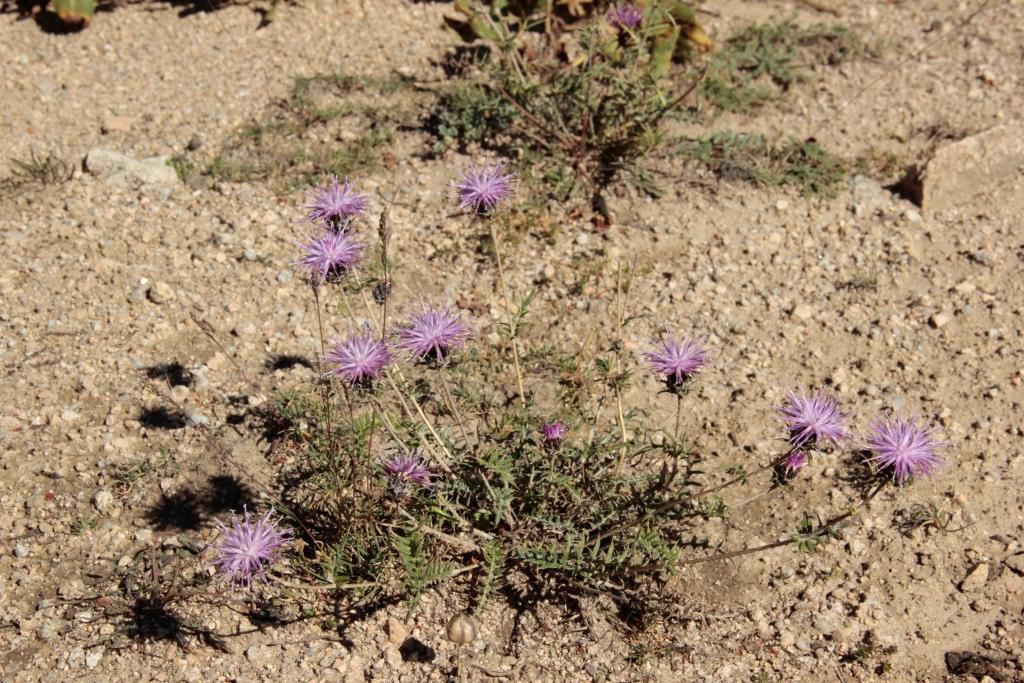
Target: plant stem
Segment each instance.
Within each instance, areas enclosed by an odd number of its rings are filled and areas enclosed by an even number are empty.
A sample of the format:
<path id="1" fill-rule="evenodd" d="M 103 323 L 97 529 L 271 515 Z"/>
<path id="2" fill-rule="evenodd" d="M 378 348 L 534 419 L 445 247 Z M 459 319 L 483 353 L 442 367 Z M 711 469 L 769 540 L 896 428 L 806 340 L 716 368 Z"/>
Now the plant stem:
<path id="1" fill-rule="evenodd" d="M 313 284 L 312 289 L 314 294 L 316 314 L 317 319 L 321 352 L 320 366 L 321 374 L 323 404 L 325 416 L 327 435 L 327 440 L 329 449 L 333 446 L 333 432 L 330 399 L 330 382 L 323 382 L 326 366 L 326 348 L 319 293 L 319 284 Z"/>
<path id="2" fill-rule="evenodd" d="M 842 522 L 863 510 L 891 480 L 883 479 L 858 505 L 830 519 L 806 535 L 808 537 L 819 538 L 825 535 Z M 683 560 L 679 564 L 684 566 L 719 560 L 725 560 L 769 550 L 794 543 L 795 539 L 791 538 L 763 545 L 739 549 L 705 557 Z"/>
<path id="3" fill-rule="evenodd" d="M 509 336 L 511 344 L 519 397 L 521 405 L 525 408 L 526 404 L 525 395 L 519 357 L 517 338 L 517 330 L 512 317 L 511 304 L 504 272 L 497 232 L 492 219 L 487 221 L 491 236 L 505 308 L 507 323 L 509 327 Z"/>
<path id="4" fill-rule="evenodd" d="M 615 339 L 613 341 L 613 348 L 621 350 L 622 340 L 622 328 L 624 323 L 627 299 L 623 292 L 621 263 L 618 263 L 616 273 L 616 295 L 615 299 L 616 311 Z M 626 437 L 626 428 L 620 386 L 620 376 L 613 378 L 613 386 L 615 397 L 622 444 L 614 472 L 619 475 L 627 452 Z M 634 259 L 630 275 L 631 280 L 638 261 Z M 622 362 L 617 351 L 616 358 L 616 368 Z"/>
<path id="5" fill-rule="evenodd" d="M 670 499 L 653 510 L 648 512 L 642 517 L 615 526 L 597 536 L 594 541 L 599 542 L 641 523 L 646 519 L 663 514 L 685 503 L 722 490 L 739 482 L 744 481 L 766 470 L 773 469 L 785 460 L 786 454 L 778 457 L 770 463 L 759 468 L 753 472 L 741 474 L 717 486 L 690 494 Z"/>
<path id="6" fill-rule="evenodd" d="M 438 371 L 443 394 L 446 400 L 449 409 L 456 420 L 459 427 L 467 448 L 470 446 L 470 439 L 462 417 L 460 412 L 457 408 L 449 388 L 448 383 L 445 377 L 446 367 L 441 367 Z"/>
<path id="7" fill-rule="evenodd" d="M 676 403 L 676 409 L 674 433 L 674 439 L 677 444 L 679 441 L 679 436 L 681 420 L 681 413 L 682 397 L 680 393 L 676 393 L 677 402 Z"/>

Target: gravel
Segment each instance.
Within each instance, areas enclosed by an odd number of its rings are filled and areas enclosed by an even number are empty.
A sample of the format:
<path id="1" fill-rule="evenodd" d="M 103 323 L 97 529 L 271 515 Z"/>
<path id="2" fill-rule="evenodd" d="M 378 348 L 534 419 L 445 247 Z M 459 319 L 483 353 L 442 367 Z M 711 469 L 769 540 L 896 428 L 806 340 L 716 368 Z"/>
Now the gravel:
<path id="1" fill-rule="evenodd" d="M 450 617 L 471 607 L 461 583 L 427 595 L 407 621 L 404 605 L 389 605 L 334 630 L 315 618 L 270 627 L 232 609 L 206 606 L 184 616 L 224 637 L 228 653 L 190 635 L 184 648 L 164 632 L 131 641 L 123 624 L 97 618 L 96 593 L 121 594 L 120 577 L 136 566 L 138 551 L 180 553 L 212 542 L 227 507 L 188 499 L 222 477 L 238 477 L 258 493 L 273 484 L 275 451 L 239 416 L 281 390 L 311 385 L 315 371 L 301 362 L 284 368 L 272 359 L 315 356 L 315 322 L 309 291 L 292 271 L 300 193 L 282 196 L 264 182 L 184 187 L 165 160 L 186 150 L 207 162 L 229 136 L 288 94 L 291 77 L 336 70 L 383 77 L 400 68 L 428 85 L 442 79 L 441 58 L 452 39 L 442 26 L 445 3 L 339 3 L 282 4 L 278 21 L 259 32 L 252 8 L 240 5 L 179 17 L 174 7 L 120 5 L 78 34 L 54 36 L 10 13 L 0 15 L 0 57 L 5 116 L 0 142 L 6 158 L 46 149 L 87 167 L 58 188 L 26 187 L 0 201 L 0 361 L 6 370 L 0 413 L 0 531 L 11 549 L 0 556 L 3 680 L 77 679 L 439 681 L 457 653 L 442 632 Z M 597 232 L 587 220 L 550 216 L 551 236 L 538 237 L 529 225 L 507 245 L 506 266 L 517 294 L 535 289 L 530 342 L 574 352 L 608 321 L 618 267 L 637 259 L 626 350 L 634 354 L 663 328 L 699 333 L 716 349 L 713 363 L 686 410 L 683 427 L 712 477 L 738 461 L 748 466 L 771 457 L 779 436 L 771 411 L 791 385 L 832 384 L 862 430 L 875 412 L 898 406 L 940 423 L 949 463 L 935 479 L 884 492 L 841 538 L 808 557 L 787 549 L 735 561 L 682 568 L 666 590 L 673 617 L 634 632 L 616 620 L 614 606 L 587 597 L 577 610 L 552 601 L 522 612 L 499 594 L 478 615 L 480 643 L 465 649 L 473 664 L 523 681 L 748 680 L 872 680 L 882 661 L 851 658 L 867 639 L 899 648 L 887 658 L 892 680 L 944 680 L 944 652 L 968 648 L 1007 657 L 1016 675 L 1024 663 L 1019 597 L 1024 591 L 1019 491 L 1024 469 L 1021 412 L 1024 181 L 1018 172 L 939 212 L 924 212 L 865 175 L 853 177 L 834 200 L 731 183 L 677 181 L 674 167 L 657 202 L 617 184 L 608 198 L 615 225 Z M 838 3 L 841 20 L 885 48 L 881 58 L 850 61 L 840 71 L 818 63 L 781 106 L 722 125 L 818 141 L 851 160 L 892 153 L 902 162 L 923 158 L 936 127 L 983 132 L 1023 109 L 1019 63 L 1002 46 L 1024 44 L 1024 6 L 1008 2 L 884 79 L 884 85 L 860 96 L 861 88 L 936 37 L 921 27 L 959 21 L 949 2 L 895 3 Z M 468 159 L 455 154 L 429 160 L 411 153 L 357 181 L 369 192 L 394 198 L 396 306 L 442 294 L 480 314 L 479 340 L 498 339 L 494 268 L 445 201 L 446 182 Z M 757 497 L 761 479 L 725 502 L 738 506 L 730 523 L 709 525 L 712 541 L 730 547 L 787 537 L 803 517 L 842 508 L 851 502 L 846 463 L 827 455 L 782 490 Z M 708 29 L 717 37 L 765 13 L 792 9 L 803 21 L 834 21 L 799 4 L 709 2 Z M 640 371 L 624 399 L 668 424 L 675 405 Z M 898 513 L 932 506 L 953 516 L 945 534 L 928 525 L 904 534 L 893 523 Z M 403 661 L 401 648 L 413 636 L 434 651 L 432 663 Z M 192 374 L 192 384 L 176 386 L 154 368 L 174 362 Z M 224 348 L 211 344 L 189 318 L 208 323 Z M 295 591 L 314 613 L 322 595 Z M 419 151 L 417 133 L 400 133 L 400 143 Z M 182 529 L 167 511 L 196 513 Z M 329 333 L 341 333 L 346 321 L 330 315 Z"/>

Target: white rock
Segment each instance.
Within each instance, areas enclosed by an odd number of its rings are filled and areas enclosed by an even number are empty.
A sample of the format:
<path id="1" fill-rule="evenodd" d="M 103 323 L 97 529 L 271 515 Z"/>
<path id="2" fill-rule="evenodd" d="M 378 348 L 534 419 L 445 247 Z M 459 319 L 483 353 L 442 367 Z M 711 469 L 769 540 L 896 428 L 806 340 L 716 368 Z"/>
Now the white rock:
<path id="1" fill-rule="evenodd" d="M 101 513 L 106 512 L 114 505 L 114 497 L 112 493 L 106 490 L 101 490 L 96 492 L 92 498 L 92 504 Z"/>
<path id="2" fill-rule="evenodd" d="M 385 660 L 389 667 L 396 670 L 400 668 L 403 662 L 401 654 L 397 647 L 390 643 L 384 647 L 384 656 Z"/>
<path id="3" fill-rule="evenodd" d="M 95 648 L 85 655 L 85 659 L 86 667 L 91 670 L 97 666 L 103 657 L 103 652 L 102 648 Z"/>

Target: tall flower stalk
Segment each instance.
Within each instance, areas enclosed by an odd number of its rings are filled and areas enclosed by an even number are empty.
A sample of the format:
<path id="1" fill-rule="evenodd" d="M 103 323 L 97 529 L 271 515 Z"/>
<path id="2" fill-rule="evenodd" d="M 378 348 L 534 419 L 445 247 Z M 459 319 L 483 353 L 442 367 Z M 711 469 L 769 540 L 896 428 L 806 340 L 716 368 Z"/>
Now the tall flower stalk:
<path id="1" fill-rule="evenodd" d="M 473 213 L 475 221 L 485 221 L 489 229 L 505 311 L 520 403 L 525 409 L 526 405 L 525 393 L 518 344 L 518 334 L 517 323 L 513 315 L 510 295 L 502 259 L 502 249 L 493 219 L 493 213 L 515 193 L 517 178 L 516 174 L 507 170 L 507 165 L 504 161 L 495 162 L 487 161 L 483 165 L 466 170 L 460 179 L 452 183 L 451 187 L 460 209 Z"/>

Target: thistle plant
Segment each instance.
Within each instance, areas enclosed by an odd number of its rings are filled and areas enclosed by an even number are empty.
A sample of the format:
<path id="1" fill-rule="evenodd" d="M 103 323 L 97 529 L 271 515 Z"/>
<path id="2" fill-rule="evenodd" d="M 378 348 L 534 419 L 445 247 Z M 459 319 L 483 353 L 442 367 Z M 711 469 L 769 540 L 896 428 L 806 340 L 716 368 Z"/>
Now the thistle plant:
<path id="1" fill-rule="evenodd" d="M 491 46 L 490 57 L 470 82 L 442 94 L 433 118 L 439 149 L 456 145 L 465 150 L 473 142 L 499 154 L 511 149 L 523 150 L 536 175 L 558 180 L 545 186 L 554 196 L 567 196 L 581 190 L 597 202 L 603 189 L 621 174 L 651 192 L 655 189 L 640 162 L 659 145 L 663 119 L 678 112 L 685 97 L 697 87 L 691 74 L 680 84 L 668 80 L 674 55 L 688 52 L 682 45 L 710 47 L 696 22 L 692 8 L 675 0 L 654 0 L 632 3 L 593 3 L 575 16 L 564 4 L 545 2 L 508 3 L 503 0 L 489 3 L 461 0 L 455 4 L 465 22 L 451 21 L 457 31 L 483 39 Z"/>
<path id="2" fill-rule="evenodd" d="M 647 600 L 680 567 L 783 548 L 812 552 L 892 484 L 904 485 L 937 469 L 940 445 L 933 429 L 919 417 L 882 416 L 859 438 L 837 394 L 801 386 L 788 392 L 780 407 L 765 406 L 767 430 L 774 411 L 785 429 L 782 449 L 727 463 L 715 462 L 689 444 L 679 419 L 684 409 L 700 409 L 689 388 L 707 371 L 717 351 L 706 340 L 673 332 L 648 345 L 639 357 L 623 350 L 652 337 L 628 312 L 630 287 L 637 269 L 619 269 L 608 323 L 592 352 L 566 353 L 563 365 L 581 380 L 561 383 L 563 398 L 557 406 L 539 398 L 541 385 L 553 378 L 542 370 L 526 372 L 520 363 L 524 310 L 512 310 L 494 220 L 515 195 L 514 175 L 504 163 L 489 161 L 468 171 L 453 183 L 455 198 L 471 226 L 487 225 L 495 246 L 494 269 L 507 310 L 508 348 L 492 350 L 481 342 L 486 325 L 446 301 L 442 292 L 409 293 L 392 268 L 374 276 L 362 269 L 373 261 L 370 246 L 340 267 L 324 266 L 322 250 L 300 242 L 321 328 L 349 332 L 322 352 L 319 400 L 301 393 L 280 403 L 279 420 L 296 425 L 289 431 L 293 454 L 281 475 L 280 509 L 289 511 L 289 525 L 301 531 L 307 554 L 291 563 L 317 590 L 362 591 L 401 586 L 411 611 L 425 591 L 445 582 L 471 579 L 473 609 L 510 585 L 542 587 L 546 595 L 598 591 L 624 603 Z M 813 466 L 812 455 L 822 450 L 849 451 L 871 469 L 873 485 L 826 520 L 802 514 L 767 544 L 713 550 L 699 543 L 704 520 L 729 515 L 732 492 L 781 467 L 791 474 Z M 219 570 L 241 587 L 267 575 L 285 551 L 290 532 L 270 513 L 255 521 L 246 510 L 242 519 L 234 517 L 214 550 Z M 666 393 L 675 403 L 675 428 L 670 430 L 627 402 L 625 389 L 634 382 L 658 401 Z M 335 214 L 314 217 L 328 240 L 341 237 L 363 245 L 359 220 L 338 227 Z M 377 232 L 379 253 L 386 263 L 393 228 L 385 207 Z M 769 479 L 767 493 L 790 496 L 797 488 Z M 392 297 L 399 315 L 390 321 L 386 310 Z M 386 296 L 369 296 L 387 281 Z M 508 376 L 510 364 L 517 376 L 514 390 Z M 338 272 L 352 287 L 328 275 Z"/>

